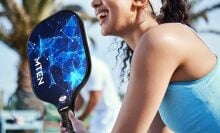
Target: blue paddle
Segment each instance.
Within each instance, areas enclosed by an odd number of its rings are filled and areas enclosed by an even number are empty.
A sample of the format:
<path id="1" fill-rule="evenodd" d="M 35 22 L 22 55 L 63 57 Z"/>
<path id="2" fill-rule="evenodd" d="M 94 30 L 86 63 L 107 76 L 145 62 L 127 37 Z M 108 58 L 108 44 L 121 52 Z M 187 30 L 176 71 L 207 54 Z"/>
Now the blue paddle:
<path id="1" fill-rule="evenodd" d="M 83 86 L 87 82 L 91 69 L 91 63 L 89 51 L 86 40 L 86 37 L 82 22 L 76 13 L 67 10 L 63 10 L 51 16 L 36 26 L 32 32 L 29 38 L 27 45 L 27 50 L 28 56 L 31 75 L 32 83 L 33 90 L 37 97 L 42 100 L 52 104 L 56 106 L 61 116 L 63 126 L 67 128 L 70 133 L 75 132 L 68 117 L 68 112 L 70 109 L 74 112 L 74 106 L 77 95 Z"/>

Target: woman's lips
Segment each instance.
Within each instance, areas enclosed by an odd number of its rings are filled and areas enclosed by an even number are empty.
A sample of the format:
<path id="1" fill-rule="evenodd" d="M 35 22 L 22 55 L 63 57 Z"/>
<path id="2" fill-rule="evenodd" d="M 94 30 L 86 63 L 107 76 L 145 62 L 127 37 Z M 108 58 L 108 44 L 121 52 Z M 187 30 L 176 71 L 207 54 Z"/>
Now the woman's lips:
<path id="1" fill-rule="evenodd" d="M 96 16 L 99 21 L 100 25 L 102 25 L 102 24 L 108 15 L 108 11 L 106 10 L 99 10 L 96 14 Z"/>

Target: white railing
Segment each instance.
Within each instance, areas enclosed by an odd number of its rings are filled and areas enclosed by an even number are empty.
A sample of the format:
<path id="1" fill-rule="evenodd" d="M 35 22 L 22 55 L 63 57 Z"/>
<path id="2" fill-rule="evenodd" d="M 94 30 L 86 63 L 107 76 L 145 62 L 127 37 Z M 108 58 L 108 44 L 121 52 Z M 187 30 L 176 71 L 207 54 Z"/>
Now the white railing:
<path id="1" fill-rule="evenodd" d="M 1 133 L 6 133 L 7 130 L 33 130 L 37 133 L 43 133 L 43 120 L 35 120 L 40 117 L 41 114 L 38 112 L 34 110 L 18 110 L 6 111 L 4 110 L 0 112 L 1 128 Z"/>

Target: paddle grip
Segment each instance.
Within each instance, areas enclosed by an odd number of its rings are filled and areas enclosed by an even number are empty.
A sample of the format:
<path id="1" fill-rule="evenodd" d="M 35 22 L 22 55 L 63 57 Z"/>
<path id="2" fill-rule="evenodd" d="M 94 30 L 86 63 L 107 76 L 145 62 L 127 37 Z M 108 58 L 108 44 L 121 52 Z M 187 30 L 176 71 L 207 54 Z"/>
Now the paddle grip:
<path id="1" fill-rule="evenodd" d="M 70 120 L 69 119 L 68 114 L 68 110 L 64 110 L 66 111 L 59 112 L 61 116 L 62 120 L 62 126 L 66 128 L 68 132 L 69 133 L 75 133 L 75 132 L 72 125 Z"/>

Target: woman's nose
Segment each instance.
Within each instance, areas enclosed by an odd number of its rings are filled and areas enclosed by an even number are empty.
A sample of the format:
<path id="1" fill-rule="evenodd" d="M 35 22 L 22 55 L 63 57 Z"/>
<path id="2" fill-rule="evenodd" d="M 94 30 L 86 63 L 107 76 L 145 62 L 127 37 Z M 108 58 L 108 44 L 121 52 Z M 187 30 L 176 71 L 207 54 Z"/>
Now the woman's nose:
<path id="1" fill-rule="evenodd" d="M 102 4 L 102 0 L 92 0 L 92 3 L 91 4 L 93 8 L 96 8 Z"/>

